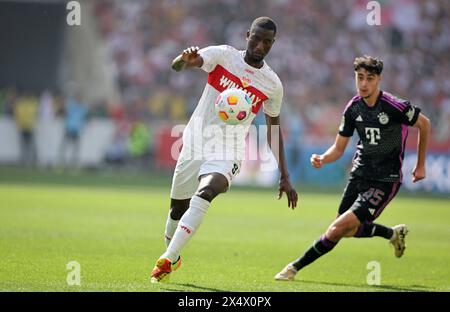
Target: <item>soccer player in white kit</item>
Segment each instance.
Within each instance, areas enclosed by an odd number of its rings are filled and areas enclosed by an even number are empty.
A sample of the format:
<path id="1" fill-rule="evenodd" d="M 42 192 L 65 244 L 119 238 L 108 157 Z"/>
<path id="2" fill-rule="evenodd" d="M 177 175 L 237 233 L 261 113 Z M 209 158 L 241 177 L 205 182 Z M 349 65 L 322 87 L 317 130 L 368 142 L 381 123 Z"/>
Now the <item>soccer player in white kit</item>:
<path id="1" fill-rule="evenodd" d="M 172 61 L 172 69 L 179 71 L 188 68 L 200 68 L 208 73 L 208 80 L 199 103 L 183 133 L 183 147 L 176 166 L 172 182 L 170 211 L 167 218 L 165 233 L 166 250 L 157 261 L 150 278 L 153 283 L 167 281 L 170 273 L 181 265 L 180 252 L 199 227 L 212 201 L 218 194 L 226 192 L 230 186 L 235 175 L 239 172 L 241 164 L 239 157 L 217 157 L 217 153 L 205 152 L 203 143 L 198 144 L 198 136 L 203 133 L 196 133 L 196 128 L 203 129 L 213 125 L 225 130 L 225 125 L 214 112 L 215 100 L 220 93 L 229 88 L 239 88 L 244 90 L 252 100 L 252 111 L 249 117 L 244 123 L 238 143 L 226 139 L 227 134 L 218 137 L 224 140 L 221 145 L 228 155 L 240 154 L 249 126 L 259 110 L 263 108 L 268 126 L 267 137 L 271 149 L 278 162 L 280 174 L 278 200 L 285 191 L 288 199 L 288 206 L 294 209 L 297 204 L 298 196 L 290 182 L 284 154 L 284 149 L 279 116 L 283 93 L 282 83 L 276 74 L 264 60 L 275 40 L 276 26 L 273 20 L 267 17 L 259 17 L 253 21 L 247 33 L 247 47 L 244 52 L 226 45 L 208 47 L 201 50 L 197 47 L 188 48 Z M 271 146 L 272 132 L 272 125 L 276 125 L 278 138 L 277 146 Z"/>

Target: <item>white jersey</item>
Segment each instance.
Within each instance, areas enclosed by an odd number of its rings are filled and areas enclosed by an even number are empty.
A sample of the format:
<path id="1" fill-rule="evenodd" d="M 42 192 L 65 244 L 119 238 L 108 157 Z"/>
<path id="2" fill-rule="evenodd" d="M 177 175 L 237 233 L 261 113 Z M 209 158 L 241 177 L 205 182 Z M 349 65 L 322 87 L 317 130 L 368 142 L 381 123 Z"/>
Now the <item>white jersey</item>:
<path id="1" fill-rule="evenodd" d="M 247 64 L 244 59 L 245 51 L 240 51 L 230 46 L 222 45 L 220 46 L 211 46 L 200 50 L 199 53 L 203 59 L 202 69 L 208 73 L 208 80 L 198 104 L 183 134 L 183 149 L 181 157 L 207 160 L 212 159 L 242 159 L 245 151 L 245 139 L 248 133 L 248 129 L 259 110 L 262 106 L 264 113 L 272 117 L 279 116 L 283 94 L 282 84 L 276 73 L 269 67 L 265 61 L 262 67 L 258 69 Z M 226 125 L 215 113 L 214 107 L 217 96 L 223 91 L 230 88 L 238 88 L 244 90 L 252 100 L 252 108 L 250 116 L 241 125 L 235 126 Z"/>

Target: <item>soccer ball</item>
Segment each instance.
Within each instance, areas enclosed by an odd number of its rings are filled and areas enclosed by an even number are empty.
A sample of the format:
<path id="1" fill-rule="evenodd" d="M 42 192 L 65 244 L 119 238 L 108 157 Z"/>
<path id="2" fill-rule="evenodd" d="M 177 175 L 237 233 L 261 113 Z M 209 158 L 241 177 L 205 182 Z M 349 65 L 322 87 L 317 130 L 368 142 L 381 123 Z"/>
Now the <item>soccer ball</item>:
<path id="1" fill-rule="evenodd" d="M 250 98 L 243 90 L 235 88 L 231 88 L 226 90 L 219 94 L 215 102 L 215 111 L 219 118 L 227 124 L 232 125 L 236 125 L 241 123 L 245 121 L 250 115 L 252 106 L 252 102 Z"/>

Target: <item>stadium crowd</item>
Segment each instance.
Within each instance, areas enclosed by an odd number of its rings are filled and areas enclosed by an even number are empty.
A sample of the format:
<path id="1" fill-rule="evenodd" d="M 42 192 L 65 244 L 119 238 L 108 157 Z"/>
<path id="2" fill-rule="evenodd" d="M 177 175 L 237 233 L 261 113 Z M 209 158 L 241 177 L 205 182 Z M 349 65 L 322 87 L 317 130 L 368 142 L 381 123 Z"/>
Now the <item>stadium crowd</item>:
<path id="1" fill-rule="evenodd" d="M 276 43 L 268 59 L 269 64 L 279 75 L 283 82 L 285 91 L 284 108 L 298 120 L 302 120 L 308 130 L 308 136 L 315 140 L 333 137 L 340 114 L 347 101 L 354 93 L 352 63 L 355 56 L 367 53 L 380 57 L 385 61 L 384 87 L 399 96 L 411 99 L 425 111 L 443 130 L 438 134 L 443 140 L 447 139 L 450 108 L 450 61 L 448 57 L 450 46 L 449 3 L 445 1 L 381 1 L 381 26 L 367 24 L 367 1 L 307 1 L 281 0 L 246 1 L 228 0 L 219 2 L 202 0 L 154 1 L 110 1 L 102 0 L 95 7 L 102 36 L 106 41 L 117 68 L 117 76 L 124 102 L 141 101 L 151 118 L 168 118 L 174 121 L 185 120 L 194 109 L 203 87 L 204 77 L 195 71 L 177 74 L 169 70 L 170 61 L 187 46 L 204 46 L 218 44 L 228 44 L 241 49 L 245 48 L 245 33 L 254 17 L 268 14 L 277 21 L 279 30 Z M 336 116 L 336 123 L 330 122 L 330 116 Z"/>
<path id="2" fill-rule="evenodd" d="M 188 71 L 179 75 L 169 68 L 170 61 L 186 47 L 228 44 L 240 49 L 245 49 L 245 33 L 254 17 L 270 14 L 278 23 L 277 40 L 267 60 L 280 77 L 284 86 L 284 113 L 288 152 L 298 153 L 298 147 L 309 142 L 328 144 L 334 137 L 341 113 L 347 101 L 355 94 L 352 65 L 355 56 L 365 54 L 377 55 L 384 60 L 383 87 L 393 93 L 412 100 L 432 119 L 435 140 L 450 141 L 450 60 L 448 56 L 450 49 L 450 1 L 415 1 L 411 0 L 381 1 L 381 26 L 367 24 L 367 1 L 266 0 L 256 1 L 225 0 L 221 1 L 191 0 L 156 1 L 114 0 L 99 0 L 94 7 L 99 30 L 118 74 L 114 78 L 120 89 L 122 103 L 87 104 L 89 116 L 110 117 L 118 124 L 117 140 L 121 143 L 112 147 L 113 152 L 118 149 L 138 121 L 148 125 L 155 121 L 167 120 L 173 123 L 186 122 L 194 109 L 204 86 L 205 76 L 201 71 Z M 13 89 L 0 90 L 0 114 L 13 116 L 22 102 L 35 106 L 36 116 L 63 117 L 69 98 L 47 91 L 33 96 L 25 93 L 18 93 Z M 24 127 L 33 127 L 33 122 L 28 122 Z M 264 122 L 261 115 L 256 121 Z"/>

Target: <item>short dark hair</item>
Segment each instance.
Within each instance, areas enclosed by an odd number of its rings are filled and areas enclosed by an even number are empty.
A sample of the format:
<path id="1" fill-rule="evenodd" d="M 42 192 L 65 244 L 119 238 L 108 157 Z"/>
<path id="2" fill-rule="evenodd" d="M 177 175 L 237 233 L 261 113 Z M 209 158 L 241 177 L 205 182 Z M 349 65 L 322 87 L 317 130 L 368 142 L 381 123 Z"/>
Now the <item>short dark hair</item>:
<path id="1" fill-rule="evenodd" d="M 363 55 L 365 56 L 356 57 L 353 64 L 354 66 L 354 70 L 357 71 L 361 68 L 365 69 L 369 72 L 373 74 L 380 75 L 383 69 L 383 61 L 375 57 L 370 56 L 368 55 Z"/>
<path id="2" fill-rule="evenodd" d="M 274 31 L 274 35 L 276 35 L 277 28 L 275 23 L 274 20 L 268 17 L 257 17 L 252 23 L 250 29 L 250 31 L 257 27 L 257 26 L 267 30 L 272 30 Z"/>

